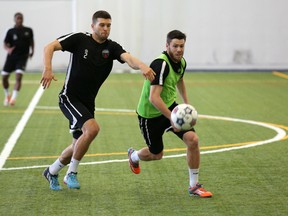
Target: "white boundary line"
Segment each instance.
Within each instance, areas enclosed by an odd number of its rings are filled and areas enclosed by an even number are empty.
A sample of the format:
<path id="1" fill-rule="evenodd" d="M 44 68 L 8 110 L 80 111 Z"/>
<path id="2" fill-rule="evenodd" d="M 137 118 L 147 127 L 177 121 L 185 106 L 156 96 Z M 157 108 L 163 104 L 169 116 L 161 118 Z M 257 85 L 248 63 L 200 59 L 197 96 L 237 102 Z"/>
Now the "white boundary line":
<path id="1" fill-rule="evenodd" d="M 2 151 L 0 155 L 0 171 L 1 171 L 6 161 L 13 149 L 18 139 L 23 131 L 23 130 L 27 123 L 35 108 L 44 91 L 42 87 L 40 86 L 32 99 L 28 107 L 25 111 L 24 113 L 13 132 L 10 136 Z"/>
<path id="2" fill-rule="evenodd" d="M 205 151 L 201 152 L 201 154 L 207 154 L 223 152 L 241 149 L 259 146 L 262 145 L 278 141 L 282 139 L 286 136 L 286 132 L 282 129 L 275 126 L 273 126 L 267 123 L 260 122 L 248 120 L 226 117 L 219 116 L 203 115 L 199 115 L 199 117 L 203 118 L 220 120 L 238 122 L 249 124 L 256 125 L 268 128 L 275 131 L 278 134 L 272 138 L 267 140 L 259 141 L 255 141 L 255 142 L 248 145 L 239 146 L 227 148 Z M 95 165 L 99 164 L 116 163 L 126 162 L 129 160 L 127 159 L 117 159 L 113 160 L 99 161 L 92 162 L 88 162 L 80 163 L 80 165 Z M 0 168 L 0 172 L 2 170 L 21 170 L 28 169 L 43 168 L 48 166 L 50 165 L 42 165 L 40 166 L 16 167 L 6 168 Z M 96 108 L 96 110 L 100 111 L 121 112 L 135 112 L 134 110 L 124 109 L 112 109 L 100 108 Z M 185 154 L 176 154 L 178 155 L 173 155 L 165 156 L 162 158 L 171 158 L 184 157 L 187 155 Z M 40 109 L 58 109 L 58 107 L 52 107 L 38 106 L 35 108 Z"/>

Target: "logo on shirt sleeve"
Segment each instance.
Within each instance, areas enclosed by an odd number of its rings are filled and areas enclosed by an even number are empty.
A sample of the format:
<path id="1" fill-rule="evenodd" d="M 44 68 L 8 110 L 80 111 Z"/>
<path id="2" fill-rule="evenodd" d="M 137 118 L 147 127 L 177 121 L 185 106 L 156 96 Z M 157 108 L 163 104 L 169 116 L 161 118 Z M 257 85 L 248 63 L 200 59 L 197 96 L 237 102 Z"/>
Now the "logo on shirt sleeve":
<path id="1" fill-rule="evenodd" d="M 110 53 L 108 49 L 104 49 L 106 50 L 102 50 L 102 54 L 103 58 L 107 59 L 108 58 Z"/>

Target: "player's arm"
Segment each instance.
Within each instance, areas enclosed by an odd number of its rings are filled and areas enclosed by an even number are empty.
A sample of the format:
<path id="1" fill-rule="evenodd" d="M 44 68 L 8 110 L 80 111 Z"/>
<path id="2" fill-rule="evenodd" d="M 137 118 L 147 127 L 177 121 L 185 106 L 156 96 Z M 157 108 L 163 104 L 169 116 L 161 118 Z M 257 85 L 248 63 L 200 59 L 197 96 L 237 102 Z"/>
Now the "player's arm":
<path id="1" fill-rule="evenodd" d="M 49 87 L 52 80 L 57 81 L 57 80 L 53 72 L 52 71 L 52 62 L 53 54 L 55 51 L 62 50 L 62 47 L 58 40 L 56 40 L 45 46 L 44 51 L 44 57 L 43 61 L 44 63 L 44 67 L 41 80 L 40 82 L 45 90 L 47 88 Z"/>
<path id="2" fill-rule="evenodd" d="M 5 50 L 6 50 L 9 55 L 11 55 L 13 51 L 15 48 L 15 46 L 11 47 L 10 43 L 8 43 L 4 42 L 4 46 L 3 44 Z"/>
<path id="3" fill-rule="evenodd" d="M 141 70 L 142 73 L 144 77 L 150 81 L 150 82 L 154 80 L 155 73 L 151 68 L 135 57 L 130 54 L 126 52 L 124 53 L 122 53 L 121 56 L 120 55 L 122 61 L 126 62 L 130 67 L 136 70 Z"/>
<path id="4" fill-rule="evenodd" d="M 180 95 L 184 103 L 189 104 L 189 103 L 186 91 L 185 83 L 183 77 L 182 77 L 177 84 L 177 88 Z"/>
<path id="5" fill-rule="evenodd" d="M 34 38 L 33 31 L 31 28 L 31 33 L 30 46 L 30 50 L 29 57 L 31 58 L 34 54 L 34 45 L 35 47 L 34 42 Z"/>
<path id="6" fill-rule="evenodd" d="M 32 58 L 34 54 L 34 48 L 35 44 L 34 46 L 34 41 L 35 40 L 31 39 L 30 46 L 30 50 L 29 57 Z"/>
<path id="7" fill-rule="evenodd" d="M 151 85 L 150 87 L 150 91 L 149 100 L 153 105 L 156 108 L 167 118 L 170 120 L 171 112 L 167 107 L 163 100 L 162 101 L 161 95 L 160 97 L 163 87 L 160 85 Z"/>
<path id="8" fill-rule="evenodd" d="M 161 95 L 160 97 L 163 87 L 160 85 L 151 85 L 150 88 L 150 93 L 149 100 L 153 105 L 156 108 L 167 118 L 170 120 L 172 127 L 173 125 L 173 129 L 175 132 L 179 132 L 180 130 L 174 127 L 173 123 L 171 120 L 171 112 L 167 107 L 163 100 L 162 101 Z"/>
<path id="9" fill-rule="evenodd" d="M 163 85 L 169 73 L 169 66 L 164 60 L 156 59 L 151 63 L 150 67 L 156 72 L 155 78 L 152 83 L 151 81 L 150 89 L 149 100 L 155 108 L 159 110 L 163 115 L 169 119 L 170 119 L 171 112 L 166 105 L 161 97 L 161 93 L 163 89 Z"/>

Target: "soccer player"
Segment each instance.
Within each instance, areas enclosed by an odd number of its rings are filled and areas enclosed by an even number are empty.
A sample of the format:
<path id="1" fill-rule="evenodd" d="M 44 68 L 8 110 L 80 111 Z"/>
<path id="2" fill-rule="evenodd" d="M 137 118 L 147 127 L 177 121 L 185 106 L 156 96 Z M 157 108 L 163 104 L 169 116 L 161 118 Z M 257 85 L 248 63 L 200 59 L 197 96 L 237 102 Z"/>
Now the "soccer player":
<path id="1" fill-rule="evenodd" d="M 63 88 L 59 95 L 59 105 L 61 110 L 69 121 L 70 125 L 70 131 L 73 137 L 72 144 L 67 147 L 56 161 L 44 170 L 43 174 L 48 181 L 52 190 L 61 190 L 58 179 L 58 173 L 64 166 L 70 163 L 68 170 L 64 178 L 64 183 L 67 184 L 68 188 L 79 189 L 80 185 L 77 178 L 78 166 L 80 161 L 87 151 L 91 143 L 95 138 L 99 132 L 100 128 L 94 117 L 95 103 L 95 99 L 99 89 L 110 73 L 113 65 L 113 60 L 117 60 L 122 63 L 126 63 L 133 69 L 140 69 L 144 77 L 151 82 L 154 78 L 154 71 L 148 66 L 127 52 L 116 42 L 108 39 L 111 27 L 111 17 L 109 13 L 105 11 L 98 11 L 93 14 L 91 27 L 93 33 L 73 33 L 65 35 L 47 45 L 44 50 L 44 67 L 41 82 L 44 89 L 48 88 L 52 80 L 57 80 L 52 70 L 52 60 L 53 52 L 59 50 L 71 52 L 70 62 L 67 71 Z"/>
<path id="2" fill-rule="evenodd" d="M 156 73 L 155 79 L 151 83 L 145 80 L 137 109 L 140 129 L 147 146 L 137 151 L 132 148 L 128 149 L 129 164 L 132 172 L 136 174 L 140 174 L 140 167 L 139 162 L 140 160 L 144 161 L 159 160 L 163 158 L 163 141 L 162 137 L 164 132 L 171 131 L 181 139 L 187 145 L 187 160 L 189 171 L 189 175 L 190 183 L 188 191 L 191 196 L 208 197 L 212 197 L 212 193 L 204 189 L 202 185 L 198 181 L 198 177 L 200 161 L 200 152 L 198 142 L 198 137 L 193 128 L 187 131 L 180 131 L 174 127 L 170 117 L 172 109 L 178 104 L 175 102 L 177 94 L 177 88 L 184 103 L 189 104 L 184 81 L 184 75 L 186 67 L 186 62 L 183 57 L 186 38 L 185 34 L 177 30 L 173 30 L 167 34 L 166 49 L 159 57 L 152 62 L 150 66 Z"/>
<path id="3" fill-rule="evenodd" d="M 28 58 L 33 56 L 34 52 L 34 46 L 33 31 L 30 27 L 23 26 L 23 14 L 18 12 L 14 16 L 15 25 L 13 28 L 9 29 L 5 37 L 4 42 L 4 47 L 7 52 L 7 56 L 5 64 L 3 69 L 1 73 L 2 75 L 2 84 L 4 89 L 5 97 L 4 102 L 4 106 L 14 106 L 18 92 L 20 91 L 23 74 L 25 70 Z M 16 74 L 15 77 L 16 81 L 12 95 L 12 98 L 9 92 L 9 76 L 14 70 Z"/>

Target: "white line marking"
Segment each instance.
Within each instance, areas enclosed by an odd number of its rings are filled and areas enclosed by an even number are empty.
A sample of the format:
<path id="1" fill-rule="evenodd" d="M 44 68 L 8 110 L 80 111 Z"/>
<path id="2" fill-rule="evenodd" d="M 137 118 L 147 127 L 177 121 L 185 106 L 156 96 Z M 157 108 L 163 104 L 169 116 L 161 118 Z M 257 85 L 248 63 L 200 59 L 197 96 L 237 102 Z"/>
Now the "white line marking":
<path id="1" fill-rule="evenodd" d="M 28 107 L 25 111 L 21 119 L 18 123 L 16 127 L 13 132 L 9 138 L 2 151 L 0 155 L 0 172 L 3 167 L 6 161 L 13 149 L 17 141 L 26 125 L 36 106 L 44 91 L 42 87 L 40 86 L 35 94 Z"/>
<path id="2" fill-rule="evenodd" d="M 207 154 L 216 153 L 241 149 L 253 147 L 270 143 L 278 141 L 282 139 L 286 136 L 286 132 L 282 129 L 275 126 L 273 126 L 267 123 L 260 122 L 248 120 L 244 120 L 235 118 L 216 116 L 204 115 L 199 115 L 200 118 L 214 119 L 219 120 L 238 122 L 250 124 L 268 128 L 275 131 L 277 134 L 273 138 L 266 140 L 260 141 L 256 141 L 248 145 L 239 146 L 227 148 L 218 149 L 214 150 L 202 151 L 201 154 Z M 95 165 L 99 164 L 116 163 L 128 162 L 128 159 L 116 159 L 114 160 L 99 161 L 91 162 L 85 162 L 79 164 L 81 165 Z M 43 168 L 48 166 L 50 165 L 43 165 L 39 166 L 18 167 L 4 168 L 0 169 L 1 170 L 22 170 L 26 169 Z M 124 109 L 111 109 L 99 108 L 97 109 L 102 111 L 119 112 L 135 112 L 134 110 Z M 171 158 L 186 157 L 186 154 L 178 154 L 176 155 L 171 155 L 165 156 L 162 158 Z M 58 109 L 58 107 L 48 107 L 38 106 L 35 108 L 40 109 Z"/>

